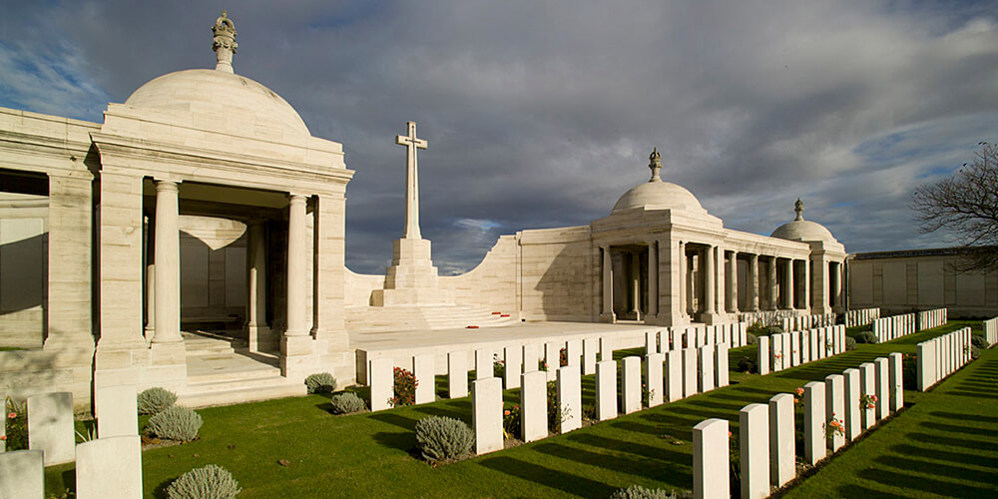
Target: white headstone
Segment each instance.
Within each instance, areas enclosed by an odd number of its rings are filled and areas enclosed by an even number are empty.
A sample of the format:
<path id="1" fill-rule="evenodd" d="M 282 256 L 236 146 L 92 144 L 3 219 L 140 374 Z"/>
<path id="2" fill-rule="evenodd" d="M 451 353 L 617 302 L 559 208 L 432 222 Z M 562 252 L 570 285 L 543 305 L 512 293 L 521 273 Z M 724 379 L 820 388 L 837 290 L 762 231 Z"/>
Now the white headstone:
<path id="1" fill-rule="evenodd" d="M 714 379 L 714 361 L 715 353 L 713 344 L 708 344 L 699 348 L 698 356 L 700 376 L 699 383 L 700 392 L 705 393 L 715 388 Z"/>
<path id="2" fill-rule="evenodd" d="M 461 352 L 450 352 L 447 354 L 448 364 L 448 396 L 452 399 L 468 396 L 467 352 L 459 351 Z"/>
<path id="3" fill-rule="evenodd" d="M 770 487 L 770 462 L 769 409 L 767 405 L 755 403 L 744 406 L 739 412 L 739 453 L 741 470 L 741 498 L 763 499 L 769 495 Z"/>
<path id="4" fill-rule="evenodd" d="M 536 344 L 524 344 L 522 348 L 523 369 L 523 373 L 538 370 L 539 364 L 541 358 L 540 347 Z"/>
<path id="5" fill-rule="evenodd" d="M 522 350 L 520 346 L 504 347 L 504 381 L 506 389 L 518 388 L 523 367 Z"/>
<path id="6" fill-rule="evenodd" d="M 805 364 L 811 362 L 810 349 L 810 341 L 811 332 L 806 330 L 800 332 L 801 339 L 800 342 L 800 352 L 801 364 Z"/>
<path id="7" fill-rule="evenodd" d="M 715 370 L 716 374 L 715 378 L 717 387 L 724 387 L 729 385 L 729 348 L 728 344 L 719 344 L 715 352 Z"/>
<path id="8" fill-rule="evenodd" d="M 648 392 L 648 407 L 654 407 L 662 404 L 664 397 L 664 383 L 663 368 L 665 355 L 661 353 L 656 353 L 646 356 L 645 361 L 645 371 L 646 389 Z"/>
<path id="9" fill-rule="evenodd" d="M 796 458 L 795 439 L 794 404 L 794 395 L 787 393 L 782 393 L 773 396 L 769 401 L 770 477 L 770 483 L 778 487 L 782 486 L 794 478 L 796 474 L 795 462 Z"/>
<path id="10" fill-rule="evenodd" d="M 521 389 L 521 437 L 524 442 L 529 442 L 547 437 L 548 433 L 547 422 L 547 384 L 546 373 L 539 371 L 532 371 L 522 374 Z"/>
<path id="11" fill-rule="evenodd" d="M 645 353 L 646 355 L 654 353 L 657 353 L 658 349 L 657 344 L 657 340 L 658 332 L 653 330 L 654 331 L 645 331 Z"/>
<path id="12" fill-rule="evenodd" d="M 627 414 L 641 410 L 642 406 L 641 375 L 641 361 L 640 357 L 634 356 L 628 356 L 623 359 L 621 385 L 622 383 L 621 396 L 623 414 Z"/>
<path id="13" fill-rule="evenodd" d="M 128 436 L 103 437 L 87 442 L 80 443 L 76 448 L 76 498 L 81 499 L 138 498 L 143 496 L 141 442 L 137 434 Z"/>
<path id="14" fill-rule="evenodd" d="M 547 366 L 547 370 L 546 373 L 548 381 L 553 381 L 556 376 L 556 371 L 560 366 L 560 350 L 564 344 L 559 342 L 547 342 L 544 347 L 545 349 L 545 362 Z"/>
<path id="15" fill-rule="evenodd" d="M 617 383 L 616 362 L 612 360 L 608 360 L 598 362 L 596 368 L 595 392 L 596 398 L 596 409 L 598 420 L 602 421 L 615 418 L 617 415 L 617 402 L 616 387 Z"/>
<path id="16" fill-rule="evenodd" d="M 44 499 L 44 475 L 43 452 L 39 450 L 22 450 L 0 453 L 0 498 L 21 499 Z"/>
<path id="17" fill-rule="evenodd" d="M 487 349 L 475 349 L 475 365 L 476 379 L 485 379 L 494 377 L 494 360 L 491 350 Z"/>
<path id="18" fill-rule="evenodd" d="M 598 355 L 599 340 L 596 338 L 585 338 L 583 341 L 583 374 L 590 375 L 595 373 L 595 366 L 597 361 Z"/>
<path id="19" fill-rule="evenodd" d="M 728 499 L 730 495 L 730 483 L 728 470 L 730 466 L 729 435 L 729 425 L 727 420 L 712 418 L 703 421 L 693 427 L 693 493 L 694 499 Z"/>
<path id="20" fill-rule="evenodd" d="M 876 394 L 878 399 L 877 404 L 877 419 L 885 419 L 889 414 L 890 375 L 889 372 L 889 362 L 887 358 L 881 357 L 875 358 L 875 366 L 876 372 L 875 376 L 876 382 Z"/>
<path id="21" fill-rule="evenodd" d="M 826 427 L 826 433 L 830 435 L 828 439 L 828 443 L 832 451 L 836 451 L 845 444 L 845 437 L 844 433 L 845 429 L 845 396 L 844 379 L 843 375 L 837 374 L 826 376 L 825 383 L 826 402 L 825 400 L 826 415 L 825 424 L 831 426 L 833 419 L 839 423 L 842 430 L 842 435 Z"/>
<path id="22" fill-rule="evenodd" d="M 780 371 L 784 368 L 783 363 L 783 342 L 781 336 L 779 334 L 770 336 L 771 346 L 771 360 L 773 373 Z"/>
<path id="23" fill-rule="evenodd" d="M 45 466 L 71 462 L 75 459 L 75 432 L 73 420 L 73 403 L 72 392 L 55 392 L 29 396 L 27 401 L 29 448 L 33 450 L 43 450 Z"/>
<path id="24" fill-rule="evenodd" d="M 800 345 L 801 335 L 800 331 L 794 331 L 796 332 L 790 333 L 791 343 L 790 363 L 793 367 L 801 364 L 801 358 Z"/>
<path id="25" fill-rule="evenodd" d="M 503 449 L 503 426 L 502 383 L 500 379 L 495 377 L 475 380 L 472 385 L 473 428 L 475 436 L 475 452 L 479 455 Z"/>
<path id="26" fill-rule="evenodd" d="M 744 346 L 748 345 L 747 336 L 747 323 L 741 322 L 743 323 L 739 323 L 739 335 L 740 339 L 739 342 L 739 346 Z"/>
<path id="27" fill-rule="evenodd" d="M 569 365 L 581 367 L 582 345 L 582 340 L 575 339 L 566 341 L 566 349 L 568 364 Z"/>
<path id="28" fill-rule="evenodd" d="M 136 385 L 114 385 L 114 386 L 95 387 L 95 395 L 97 410 L 99 414 L 97 422 L 97 435 L 101 438 L 134 435 L 138 435 L 137 404 Z"/>
<path id="29" fill-rule="evenodd" d="M 826 440 L 823 426 L 825 414 L 825 401 L 824 384 L 820 382 L 809 382 L 804 387 L 804 422 L 805 458 L 807 463 L 814 465 L 826 456 Z"/>
<path id="30" fill-rule="evenodd" d="M 563 434 L 581 427 L 582 417 L 581 378 L 579 369 L 573 365 L 565 368 L 560 368 L 557 373 L 557 390 L 558 406 L 561 410 L 559 431 Z"/>
<path id="31" fill-rule="evenodd" d="M 782 342 L 782 352 L 781 350 L 782 358 L 782 369 L 786 369 L 794 365 L 791 360 L 792 356 L 792 342 L 790 333 L 781 333 L 779 336 Z"/>
<path id="32" fill-rule="evenodd" d="M 860 387 L 861 395 L 876 395 L 875 365 L 872 363 L 863 363 L 859 366 L 860 374 Z M 861 407 L 861 427 L 865 430 L 875 425 L 876 419 L 875 408 L 869 408 Z"/>
<path id="33" fill-rule="evenodd" d="M 759 374 L 764 375 L 769 374 L 771 363 L 771 354 L 769 342 L 769 338 L 766 336 L 757 336 L 758 357 L 757 360 L 757 366 Z"/>
<path id="34" fill-rule="evenodd" d="M 371 395 L 370 406 L 372 411 L 382 410 L 391 408 L 390 400 L 394 397 L 394 367 L 393 360 L 389 358 L 377 358 L 369 361 L 369 367 L 370 391 Z"/>
<path id="35" fill-rule="evenodd" d="M 415 404 L 432 403 L 435 399 L 435 367 L 433 354 L 424 354 L 413 356 L 413 373 L 416 381 L 415 396 Z"/>
<path id="36" fill-rule="evenodd" d="M 601 337 L 599 340 L 599 346 L 600 352 L 599 361 L 606 361 L 613 360 L 613 339 L 609 337 Z"/>
<path id="37" fill-rule="evenodd" d="M 904 405 L 903 396 L 903 377 L 902 354 L 899 352 L 893 352 L 889 354 L 889 369 L 890 373 L 889 380 L 890 389 L 889 402 L 889 410 L 893 412 L 900 410 Z"/>
<path id="38" fill-rule="evenodd" d="M 860 435 L 862 429 L 861 420 L 861 415 L 859 404 L 861 390 L 860 377 L 860 370 L 853 368 L 847 368 L 843 372 L 844 410 L 843 417 L 843 421 L 845 425 L 845 438 L 850 442 Z"/>
<path id="39" fill-rule="evenodd" d="M 696 394 L 698 386 L 697 371 L 697 350 L 694 348 L 687 348 L 682 351 L 683 369 L 683 396 L 688 397 Z"/>
<path id="40" fill-rule="evenodd" d="M 665 397 L 670 402 L 683 399 L 683 375 L 682 352 L 677 350 L 672 350 L 666 353 L 665 376 Z"/>

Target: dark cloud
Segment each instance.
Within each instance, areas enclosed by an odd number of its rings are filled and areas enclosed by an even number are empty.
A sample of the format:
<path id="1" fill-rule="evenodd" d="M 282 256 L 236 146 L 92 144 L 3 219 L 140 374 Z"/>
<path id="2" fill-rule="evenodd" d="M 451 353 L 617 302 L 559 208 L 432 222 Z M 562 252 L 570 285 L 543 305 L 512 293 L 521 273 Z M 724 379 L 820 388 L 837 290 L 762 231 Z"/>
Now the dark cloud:
<path id="1" fill-rule="evenodd" d="M 766 234 L 791 217 L 794 198 L 805 197 L 808 218 L 824 223 L 852 251 L 945 245 L 944 235 L 918 235 L 906 204 L 912 188 L 968 160 L 978 140 L 995 140 L 998 133 L 998 7 L 988 2 L 925 3 L 885 2 L 389 2 L 268 2 L 252 0 L 229 6 L 239 34 L 235 70 L 276 90 L 299 111 L 315 136 L 342 142 L 355 177 L 348 189 L 347 262 L 357 272 L 381 272 L 390 259 L 391 241 L 402 233 L 404 153 L 392 140 L 413 119 L 431 148 L 420 153 L 423 236 L 432 239 L 436 262 L 445 273 L 465 270 L 478 263 L 498 236 L 522 229 L 584 224 L 606 215 L 622 192 L 647 178 L 647 154 L 653 145 L 663 151 L 663 177 L 687 187 L 730 228 Z M 98 121 L 106 100 L 121 102 L 140 84 L 168 71 L 213 65 L 209 28 L 225 3 L 113 2 L 47 3 L 6 6 L 0 21 L 1 105 Z"/>

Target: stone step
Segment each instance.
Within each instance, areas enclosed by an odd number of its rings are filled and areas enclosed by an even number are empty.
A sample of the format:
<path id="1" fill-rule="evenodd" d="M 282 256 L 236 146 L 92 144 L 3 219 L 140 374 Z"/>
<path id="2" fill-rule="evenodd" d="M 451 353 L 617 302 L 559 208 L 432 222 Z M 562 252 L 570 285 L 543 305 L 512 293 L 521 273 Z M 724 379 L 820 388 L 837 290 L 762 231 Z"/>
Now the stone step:
<path id="1" fill-rule="evenodd" d="M 215 383 L 226 383 L 232 381 L 253 381 L 263 379 L 275 379 L 280 377 L 280 368 L 264 364 L 260 364 L 259 368 L 236 370 L 230 370 L 220 371 L 216 373 L 200 373 L 192 375 L 188 374 L 188 386 L 194 387 L 214 384 Z"/>
<path id="2" fill-rule="evenodd" d="M 285 378 L 278 376 L 246 381 L 241 380 L 224 382 L 208 383 L 190 386 L 187 390 L 178 397 L 178 403 L 193 408 L 226 405 L 293 396 L 306 396 L 306 386 L 302 383 L 291 383 Z"/>

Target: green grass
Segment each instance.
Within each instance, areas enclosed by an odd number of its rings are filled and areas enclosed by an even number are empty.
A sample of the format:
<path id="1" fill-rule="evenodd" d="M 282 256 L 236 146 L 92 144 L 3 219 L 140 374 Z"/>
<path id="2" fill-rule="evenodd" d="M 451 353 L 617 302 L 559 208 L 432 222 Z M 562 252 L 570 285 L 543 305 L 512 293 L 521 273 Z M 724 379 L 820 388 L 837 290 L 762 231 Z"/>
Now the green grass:
<path id="1" fill-rule="evenodd" d="M 734 385 L 516 448 L 434 468 L 415 457 L 414 422 L 430 415 L 446 415 L 471 423 L 470 399 L 444 400 L 421 406 L 347 416 L 332 416 L 328 411 L 328 399 L 317 395 L 198 410 L 205 420 L 198 442 L 143 452 L 143 477 L 146 496 L 158 496 L 172 480 L 190 469 L 212 463 L 229 469 L 244 489 L 239 498 L 356 496 L 473 497 L 489 496 L 548 497 L 580 496 L 606 497 L 616 489 L 637 483 L 649 487 L 691 489 L 692 458 L 691 427 L 711 416 L 731 420 L 733 433 L 737 434 L 738 410 L 746 404 L 767 401 L 770 397 L 894 351 L 914 352 L 916 342 L 958 327 L 952 323 L 946 327 L 906 337 L 889 344 L 859 346 L 858 350 L 763 377 L 731 372 Z M 72 464 L 46 468 L 47 495 L 71 488 L 75 478 Z M 594 392 L 592 375 L 583 378 L 584 405 L 592 403 Z M 906 391 L 906 400 L 918 407 L 929 395 Z M 990 413 L 992 430 L 998 410 L 993 405 L 981 406 Z M 506 401 L 518 402 L 518 390 L 506 391 Z M 733 349 L 731 356 L 743 355 L 755 347 Z M 959 413 L 954 408 L 942 407 L 929 412 Z M 641 349 L 617 352 L 616 357 L 639 353 Z M 437 377 L 438 393 L 443 393 L 444 377 Z M 290 467 L 277 464 L 280 459 L 290 460 Z M 839 486 L 855 482 L 841 478 Z M 917 447 L 924 443 L 916 441 L 906 444 Z M 848 451 L 840 460 L 852 460 Z"/>

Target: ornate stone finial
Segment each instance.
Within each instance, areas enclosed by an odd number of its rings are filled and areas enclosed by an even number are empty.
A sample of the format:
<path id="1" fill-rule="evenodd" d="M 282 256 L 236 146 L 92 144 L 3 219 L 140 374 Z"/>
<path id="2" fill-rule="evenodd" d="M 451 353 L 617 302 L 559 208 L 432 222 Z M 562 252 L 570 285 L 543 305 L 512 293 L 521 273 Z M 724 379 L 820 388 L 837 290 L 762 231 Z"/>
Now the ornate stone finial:
<path id="1" fill-rule="evenodd" d="M 652 174 L 649 182 L 661 182 L 660 174 L 661 166 L 661 154 L 657 151 L 657 147 L 654 147 L 652 152 L 649 157 L 650 162 L 648 166 L 652 170 Z"/>
<path id="2" fill-rule="evenodd" d="M 234 23 L 227 17 L 227 11 L 223 10 L 221 16 L 217 18 L 216 22 L 212 29 L 214 35 L 212 49 L 216 52 L 217 64 L 215 69 L 229 73 L 234 73 L 232 62 L 233 54 L 235 54 L 238 46 L 234 39 L 237 33 L 234 27 Z"/>
<path id="3" fill-rule="evenodd" d="M 796 214 L 795 221 L 803 221 L 802 213 L 804 209 L 804 204 L 799 197 L 798 197 L 794 205 L 794 210 Z"/>

